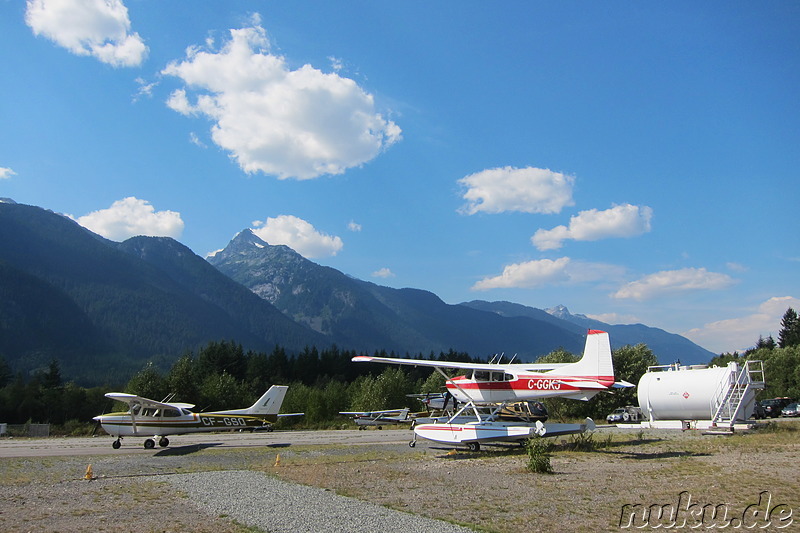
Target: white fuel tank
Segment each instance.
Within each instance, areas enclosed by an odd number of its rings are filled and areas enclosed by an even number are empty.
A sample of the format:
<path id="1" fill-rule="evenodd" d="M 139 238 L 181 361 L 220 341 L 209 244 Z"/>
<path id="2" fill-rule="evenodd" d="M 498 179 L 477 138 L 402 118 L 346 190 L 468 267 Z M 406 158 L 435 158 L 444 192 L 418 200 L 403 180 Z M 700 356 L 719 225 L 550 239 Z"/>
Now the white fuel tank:
<path id="1" fill-rule="evenodd" d="M 708 420 L 714 416 L 714 396 L 723 385 L 736 375 L 736 365 L 732 362 L 733 366 L 704 368 L 671 366 L 668 370 L 656 371 L 649 371 L 642 376 L 637 387 L 639 404 L 645 416 L 652 420 Z"/>

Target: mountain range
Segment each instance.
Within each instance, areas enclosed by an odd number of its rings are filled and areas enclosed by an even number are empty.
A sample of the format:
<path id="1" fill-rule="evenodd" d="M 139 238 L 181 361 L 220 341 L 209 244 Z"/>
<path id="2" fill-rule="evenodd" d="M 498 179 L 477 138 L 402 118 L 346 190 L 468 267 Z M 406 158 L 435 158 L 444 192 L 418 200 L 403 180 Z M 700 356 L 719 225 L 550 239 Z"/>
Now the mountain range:
<path id="1" fill-rule="evenodd" d="M 677 335 L 643 325 L 611 326 L 559 308 L 549 312 L 508 302 L 471 302 L 449 305 L 431 292 L 411 288 L 395 289 L 366 282 L 308 260 L 286 246 L 270 245 L 248 230 L 241 231 L 223 250 L 205 260 L 174 239 L 162 237 L 134 237 L 119 244 L 94 234 L 67 217 L 36 207 L 6 201 L 0 202 L 0 353 L 16 371 L 29 372 L 43 367 L 56 357 L 65 376 L 83 383 L 119 383 L 150 359 L 166 368 L 182 354 L 213 341 L 233 340 L 249 350 L 270 352 L 277 344 L 293 353 L 309 346 L 331 346 L 362 352 L 381 350 L 401 355 L 436 354 L 452 350 L 482 357 L 501 352 L 526 362 L 560 347 L 579 354 L 587 328 L 609 330 L 614 346 L 645 342 L 663 362 L 706 362 L 715 355 Z"/>

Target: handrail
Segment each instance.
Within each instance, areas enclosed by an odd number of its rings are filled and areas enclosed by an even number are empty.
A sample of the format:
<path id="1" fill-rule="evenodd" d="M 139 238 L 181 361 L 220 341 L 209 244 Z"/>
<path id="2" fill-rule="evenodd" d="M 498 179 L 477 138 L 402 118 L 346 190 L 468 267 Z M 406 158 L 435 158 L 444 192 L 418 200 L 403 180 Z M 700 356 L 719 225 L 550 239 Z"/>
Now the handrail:
<path id="1" fill-rule="evenodd" d="M 720 382 L 712 398 L 714 415 L 712 419 L 713 424 L 727 418 L 731 425 L 733 425 L 744 401 L 751 389 L 763 389 L 764 383 L 763 360 L 747 360 L 740 370 L 735 362 L 729 364 L 730 373 L 727 380 Z"/>

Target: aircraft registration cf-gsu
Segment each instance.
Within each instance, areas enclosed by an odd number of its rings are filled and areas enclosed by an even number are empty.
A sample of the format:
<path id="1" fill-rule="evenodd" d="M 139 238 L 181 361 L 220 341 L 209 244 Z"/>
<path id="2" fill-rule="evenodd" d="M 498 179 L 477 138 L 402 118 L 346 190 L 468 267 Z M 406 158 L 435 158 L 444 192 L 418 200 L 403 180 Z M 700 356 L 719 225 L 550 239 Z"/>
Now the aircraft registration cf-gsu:
<path id="1" fill-rule="evenodd" d="M 608 333 L 589 329 L 583 356 L 579 361 L 572 363 L 539 364 L 533 363 L 502 364 L 498 363 L 467 363 L 364 356 L 353 357 L 354 362 L 370 362 L 433 367 L 445 377 L 447 390 L 455 399 L 465 404 L 451 416 L 417 421 L 414 427 L 415 436 L 446 443 L 465 443 L 473 450 L 479 450 L 480 442 L 497 441 L 523 441 L 533 435 L 553 435 L 583 431 L 595 427 L 590 418 L 583 424 L 542 424 L 541 420 L 533 424 L 529 421 L 510 422 L 500 418 L 499 414 L 508 404 L 551 397 L 561 397 L 586 401 L 602 391 L 623 387 L 633 387 L 631 383 L 615 381 L 610 344 Z M 464 375 L 449 377 L 442 369 L 467 370 Z M 409 443 L 413 448 L 416 440 Z"/>
<path id="2" fill-rule="evenodd" d="M 193 404 L 169 402 L 161 402 L 126 393 L 108 393 L 104 396 L 129 404 L 129 411 L 106 414 L 94 417 L 107 433 L 117 438 L 112 444 L 113 448 L 118 449 L 124 436 L 144 436 L 157 438 L 160 446 L 165 447 L 169 445 L 168 435 L 219 431 L 223 430 L 271 428 L 271 423 L 276 422 L 278 417 L 303 415 L 302 413 L 278 414 L 289 386 L 272 385 L 250 408 L 221 411 L 196 413 L 191 411 Z M 149 438 L 144 441 L 144 447 L 148 449 L 154 448 L 156 440 Z"/>

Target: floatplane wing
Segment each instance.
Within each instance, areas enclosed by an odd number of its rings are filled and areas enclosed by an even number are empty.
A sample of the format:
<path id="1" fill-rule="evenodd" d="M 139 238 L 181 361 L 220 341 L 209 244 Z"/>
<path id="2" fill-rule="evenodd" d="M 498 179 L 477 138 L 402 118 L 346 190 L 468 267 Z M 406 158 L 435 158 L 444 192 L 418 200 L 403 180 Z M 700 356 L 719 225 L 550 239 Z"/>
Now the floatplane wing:
<path id="1" fill-rule="evenodd" d="M 352 358 L 352 362 L 372 362 L 412 366 L 424 366 L 436 368 L 456 369 L 488 372 L 508 370 L 511 371 L 530 371 L 541 372 L 554 370 L 569 365 L 569 363 L 553 363 L 547 364 L 525 363 L 501 364 L 503 363 L 477 363 L 453 362 L 418 359 L 393 358 L 372 356 L 357 356 Z"/>

